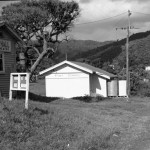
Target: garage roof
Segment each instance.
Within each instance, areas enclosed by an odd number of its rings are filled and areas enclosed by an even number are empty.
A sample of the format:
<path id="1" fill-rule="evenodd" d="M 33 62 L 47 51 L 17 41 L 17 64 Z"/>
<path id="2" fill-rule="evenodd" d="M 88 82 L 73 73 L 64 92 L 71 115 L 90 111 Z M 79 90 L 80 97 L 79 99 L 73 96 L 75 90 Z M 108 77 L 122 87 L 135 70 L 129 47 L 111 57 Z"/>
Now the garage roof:
<path id="1" fill-rule="evenodd" d="M 110 77 L 111 78 L 117 77 L 117 76 L 113 74 L 108 72 L 96 67 L 90 65 L 85 63 L 77 62 L 71 62 L 81 66 L 91 70 L 99 75 L 105 75 Z"/>
<path id="2" fill-rule="evenodd" d="M 117 76 L 101 69 L 87 64 L 85 63 L 70 61 L 65 60 L 65 61 L 62 62 L 51 67 L 40 72 L 39 74 L 42 75 L 48 72 L 53 70 L 62 65 L 67 64 L 82 70 L 91 74 L 95 73 L 103 77 L 108 79 L 112 78 L 117 77 Z"/>

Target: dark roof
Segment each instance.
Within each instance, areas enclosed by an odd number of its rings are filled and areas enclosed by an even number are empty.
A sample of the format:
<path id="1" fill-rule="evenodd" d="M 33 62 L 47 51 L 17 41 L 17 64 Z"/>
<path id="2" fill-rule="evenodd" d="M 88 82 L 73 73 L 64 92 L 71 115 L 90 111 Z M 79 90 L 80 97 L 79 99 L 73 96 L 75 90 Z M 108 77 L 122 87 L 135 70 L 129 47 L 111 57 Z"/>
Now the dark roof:
<path id="1" fill-rule="evenodd" d="M 6 28 L 11 35 L 11 36 L 15 38 L 16 41 L 19 41 L 23 42 L 19 35 L 14 31 L 12 31 L 14 30 L 10 28 L 7 24 L 2 21 L 0 21 L 0 29 L 2 27 Z"/>
<path id="2" fill-rule="evenodd" d="M 117 77 L 117 76 L 113 74 L 108 72 L 96 67 L 90 65 L 85 63 L 78 62 L 70 61 L 71 62 L 75 64 L 88 69 L 93 71 L 94 72 L 98 72 L 98 73 L 106 75 L 110 77 L 111 78 Z"/>

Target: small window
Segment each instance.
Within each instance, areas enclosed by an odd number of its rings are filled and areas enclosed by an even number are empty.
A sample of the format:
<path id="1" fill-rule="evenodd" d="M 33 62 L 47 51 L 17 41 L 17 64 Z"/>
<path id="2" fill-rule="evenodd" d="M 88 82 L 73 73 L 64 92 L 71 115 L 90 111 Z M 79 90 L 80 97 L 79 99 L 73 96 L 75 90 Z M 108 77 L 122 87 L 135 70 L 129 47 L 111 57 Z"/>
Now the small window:
<path id="1" fill-rule="evenodd" d="M 4 54 L 0 54 L 0 73 L 3 72 L 4 72 Z"/>

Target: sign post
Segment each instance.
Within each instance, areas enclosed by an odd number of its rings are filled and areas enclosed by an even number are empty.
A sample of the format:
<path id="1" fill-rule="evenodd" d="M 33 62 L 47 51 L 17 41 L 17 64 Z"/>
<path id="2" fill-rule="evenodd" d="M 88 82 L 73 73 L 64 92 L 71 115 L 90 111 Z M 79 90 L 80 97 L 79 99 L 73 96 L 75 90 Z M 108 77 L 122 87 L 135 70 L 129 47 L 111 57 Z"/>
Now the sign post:
<path id="1" fill-rule="evenodd" d="M 28 105 L 29 93 L 29 80 L 30 74 L 28 73 L 11 73 L 10 78 L 10 84 L 9 99 L 11 102 L 12 98 L 12 91 L 24 91 L 26 92 L 25 97 L 25 109 L 28 109 Z"/>

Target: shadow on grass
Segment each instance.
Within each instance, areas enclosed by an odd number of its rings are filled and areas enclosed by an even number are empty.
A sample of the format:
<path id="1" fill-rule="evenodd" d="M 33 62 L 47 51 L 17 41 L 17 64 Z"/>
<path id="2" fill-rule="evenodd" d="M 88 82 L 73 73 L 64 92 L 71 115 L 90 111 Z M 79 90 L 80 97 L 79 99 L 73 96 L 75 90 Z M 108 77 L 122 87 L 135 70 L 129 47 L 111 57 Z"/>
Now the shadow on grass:
<path id="1" fill-rule="evenodd" d="M 98 96 L 94 97 L 87 95 L 84 96 L 74 97 L 71 99 L 82 101 L 87 103 L 98 102 L 103 101 L 107 99 L 107 100 L 109 99 L 101 96 Z"/>
<path id="2" fill-rule="evenodd" d="M 60 98 L 56 97 L 48 97 L 34 94 L 34 93 L 29 92 L 29 99 L 33 100 L 34 101 L 42 102 L 49 103 L 55 100 L 58 100 Z"/>
<path id="3" fill-rule="evenodd" d="M 51 102 L 60 99 L 57 97 L 48 97 L 39 95 L 29 92 L 29 99 L 33 101 L 40 102 L 50 103 Z M 13 97 L 16 99 L 25 99 L 25 92 L 23 91 L 17 91 L 16 94 L 15 92 Z"/>
<path id="4" fill-rule="evenodd" d="M 107 98 L 100 96 L 93 97 L 88 95 L 84 95 L 86 96 L 80 96 L 71 98 L 71 99 L 76 100 L 78 100 L 86 103 L 99 102 L 110 99 L 110 98 L 107 97 Z M 40 102 L 50 103 L 50 102 L 60 99 L 59 97 L 48 97 L 39 95 L 29 92 L 29 99 L 33 101 Z M 14 96 L 14 98 L 19 99 L 25 99 L 25 92 L 21 91 L 17 91 Z"/>
<path id="5" fill-rule="evenodd" d="M 41 114 L 39 115 L 44 115 L 49 114 L 48 110 L 46 110 L 39 108 L 38 109 L 37 107 L 32 110 L 35 112 L 39 112 Z"/>

